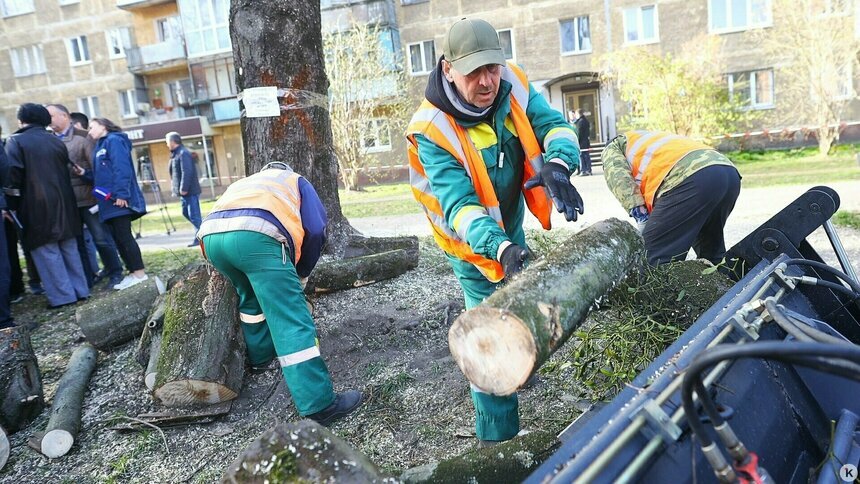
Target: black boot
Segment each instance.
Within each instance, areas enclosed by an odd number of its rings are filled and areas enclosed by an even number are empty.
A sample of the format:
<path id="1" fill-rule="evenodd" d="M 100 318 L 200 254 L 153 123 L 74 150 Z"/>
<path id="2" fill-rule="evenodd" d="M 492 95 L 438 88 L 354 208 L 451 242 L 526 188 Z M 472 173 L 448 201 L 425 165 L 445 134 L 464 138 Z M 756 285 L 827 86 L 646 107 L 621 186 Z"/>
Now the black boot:
<path id="1" fill-rule="evenodd" d="M 364 396 L 362 392 L 354 390 L 350 390 L 345 392 L 336 394 L 335 401 L 323 410 L 313 414 L 307 415 L 306 417 L 315 421 L 324 426 L 329 426 L 332 422 L 353 412 L 362 402 Z"/>

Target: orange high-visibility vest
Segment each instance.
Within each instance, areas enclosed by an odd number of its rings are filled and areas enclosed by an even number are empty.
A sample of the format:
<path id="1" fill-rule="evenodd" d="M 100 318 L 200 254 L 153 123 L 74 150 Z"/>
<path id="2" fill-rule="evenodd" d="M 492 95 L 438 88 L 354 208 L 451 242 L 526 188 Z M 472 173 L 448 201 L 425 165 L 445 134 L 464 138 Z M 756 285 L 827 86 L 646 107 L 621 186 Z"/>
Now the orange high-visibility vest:
<path id="1" fill-rule="evenodd" d="M 433 230 L 434 238 L 442 250 L 474 265 L 490 282 L 497 282 L 505 278 L 501 263 L 475 253 L 461 235 L 448 225 L 439 201 L 433 193 L 425 172 L 418 155 L 418 146 L 414 136 L 419 133 L 447 151 L 463 166 L 472 182 L 480 203 L 486 210 L 489 216 L 504 228 L 499 203 L 480 152 L 476 149 L 466 130 L 456 122 L 454 117 L 442 111 L 425 99 L 407 127 L 409 169 L 413 195 L 422 206 Z M 539 173 L 544 163 L 541 147 L 526 114 L 529 97 L 529 85 L 526 75 L 518 66 L 509 62 L 501 77 L 512 85 L 510 115 L 526 157 L 522 183 Z M 543 187 L 537 187 L 523 192 L 529 210 L 537 217 L 544 229 L 549 230 L 552 203 Z"/>
<path id="2" fill-rule="evenodd" d="M 640 187 L 641 192 L 645 200 L 646 208 L 651 212 L 656 194 L 665 177 L 678 161 L 691 152 L 704 149 L 711 150 L 710 146 L 683 136 L 662 132 L 636 131 L 626 132 L 627 146 L 625 155 L 631 167 L 633 177 Z"/>
<path id="3" fill-rule="evenodd" d="M 214 205 L 210 213 L 229 210 L 242 209 L 264 210 L 272 214 L 283 226 L 287 231 L 292 239 L 295 252 L 294 257 L 295 264 L 300 261 L 304 230 L 301 219 L 301 198 L 298 183 L 300 175 L 291 170 L 271 169 L 266 169 L 232 183 Z"/>

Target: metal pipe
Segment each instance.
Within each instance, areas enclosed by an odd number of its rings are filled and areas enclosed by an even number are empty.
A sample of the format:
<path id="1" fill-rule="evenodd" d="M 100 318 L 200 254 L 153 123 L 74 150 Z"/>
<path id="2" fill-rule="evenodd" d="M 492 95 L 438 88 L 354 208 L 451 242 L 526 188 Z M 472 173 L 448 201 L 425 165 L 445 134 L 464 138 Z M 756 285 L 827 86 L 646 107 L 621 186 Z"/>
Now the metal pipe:
<path id="1" fill-rule="evenodd" d="M 834 227 L 830 219 L 828 219 L 823 226 L 836 254 L 838 260 L 843 270 L 851 279 L 860 284 L 860 281 L 853 267 Z"/>

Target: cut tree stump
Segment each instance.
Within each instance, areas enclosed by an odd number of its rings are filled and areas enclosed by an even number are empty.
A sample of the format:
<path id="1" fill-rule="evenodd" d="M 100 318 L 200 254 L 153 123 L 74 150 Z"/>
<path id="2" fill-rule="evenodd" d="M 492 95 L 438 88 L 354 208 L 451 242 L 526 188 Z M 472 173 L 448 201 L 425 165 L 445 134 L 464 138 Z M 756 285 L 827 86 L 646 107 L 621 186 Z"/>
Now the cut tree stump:
<path id="1" fill-rule="evenodd" d="M 572 235 L 543 258 L 532 264 L 478 306 L 460 315 L 449 330 L 449 346 L 453 357 L 469 381 L 484 392 L 501 396 L 512 394 L 563 344 L 586 317 L 590 307 L 642 260 L 643 246 L 642 238 L 631 224 L 615 219 L 605 220 Z"/>
<path id="2" fill-rule="evenodd" d="M 480 449 L 443 461 L 424 465 L 406 470 L 400 477 L 401 481 L 407 484 L 430 483 L 472 483 L 521 482 L 535 469 L 545 461 L 559 446 L 559 442 L 554 433 L 535 431 L 512 439 L 492 447 Z"/>
<path id="3" fill-rule="evenodd" d="M 385 252 L 402 249 L 417 257 L 419 253 L 419 242 L 417 236 L 387 237 L 365 237 L 357 235 L 353 235 L 349 239 L 343 255 L 344 258 L 355 258 Z"/>
<path id="4" fill-rule="evenodd" d="M 227 468 L 221 482 L 226 483 L 305 482 L 329 482 L 362 483 L 382 482 L 384 477 L 373 463 L 364 455 L 327 429 L 315 422 L 307 419 L 298 422 L 281 424 L 264 433 L 248 446 L 234 462 Z"/>
<path id="5" fill-rule="evenodd" d="M 36 417 L 40 414 L 44 407 L 44 399 L 40 373 L 37 361 L 31 344 L 29 332 L 25 327 L 13 327 L 0 330 L 0 425 L 11 434 L 25 427 Z"/>
<path id="6" fill-rule="evenodd" d="M 67 369 L 61 378 L 53 400 L 50 418 L 44 433 L 39 433 L 30 439 L 30 445 L 49 458 L 57 458 L 66 455 L 72 447 L 81 427 L 82 406 L 85 392 L 97 362 L 98 354 L 97 350 L 90 344 L 84 344 L 74 351 L 69 361 Z"/>
<path id="7" fill-rule="evenodd" d="M 161 331 L 157 331 L 152 337 L 150 343 L 148 364 L 146 366 L 144 374 L 144 381 L 146 386 L 150 391 L 154 390 L 157 373 L 157 366 L 162 343 L 162 335 Z"/>
<path id="8" fill-rule="evenodd" d="M 8 436 L 2 426 L 0 426 L 0 470 L 2 470 L 6 463 L 10 454 L 10 443 L 8 439 Z"/>
<path id="9" fill-rule="evenodd" d="M 170 289 L 166 303 L 161 345 L 156 370 L 154 397 L 164 405 L 174 407 L 217 403 L 235 398 L 240 390 L 244 374 L 245 344 L 239 323 L 236 291 L 225 277 L 214 271 L 209 275 L 204 267 L 200 267 Z"/>
<path id="10" fill-rule="evenodd" d="M 418 255 L 410 249 L 397 249 L 395 250 L 365 256 L 319 263 L 314 269 L 305 290 L 307 294 L 318 293 L 325 293 L 359 287 L 380 281 L 396 277 L 418 266 Z"/>
<path id="11" fill-rule="evenodd" d="M 152 310 L 153 304 L 159 294 L 164 291 L 164 285 L 158 277 L 152 277 L 146 281 L 121 291 L 115 291 L 103 298 L 92 301 L 76 310 L 76 322 L 80 327 L 87 340 L 99 350 L 107 351 L 125 343 L 141 335 L 143 329 Z"/>

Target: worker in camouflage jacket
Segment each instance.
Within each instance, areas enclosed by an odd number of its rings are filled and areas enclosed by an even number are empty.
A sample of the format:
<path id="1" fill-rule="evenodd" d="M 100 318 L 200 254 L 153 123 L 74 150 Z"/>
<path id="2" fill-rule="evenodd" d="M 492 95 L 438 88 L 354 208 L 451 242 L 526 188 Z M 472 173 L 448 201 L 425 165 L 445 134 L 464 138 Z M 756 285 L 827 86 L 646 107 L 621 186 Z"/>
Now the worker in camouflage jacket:
<path id="1" fill-rule="evenodd" d="M 579 166 L 580 152 L 575 132 L 560 113 L 552 109 L 530 83 L 520 67 L 506 61 L 495 29 L 484 20 L 462 19 L 453 24 L 444 40 L 444 54 L 429 77 L 424 100 L 407 127 L 408 153 L 413 194 L 424 209 L 437 243 L 446 254 L 463 289 L 467 309 L 476 306 L 496 290 L 498 283 L 522 270 L 530 256 L 523 228 L 525 206 L 537 217 L 545 229 L 549 229 L 552 206 L 573 222 L 583 210 L 583 201 L 570 182 L 570 172 Z M 510 439 L 519 431 L 517 395 L 498 396 L 487 393 L 473 385 L 472 394 L 476 412 L 476 432 L 483 445 Z"/>
<path id="2" fill-rule="evenodd" d="M 717 264 L 725 257 L 724 227 L 739 195 L 741 177 L 729 159 L 709 146 L 686 137 L 662 132 L 632 131 L 617 137 L 606 146 L 602 156 L 605 178 L 609 188 L 625 209 L 641 227 L 649 263 L 655 265 L 676 260 L 684 260 L 691 247 L 699 257 Z"/>

